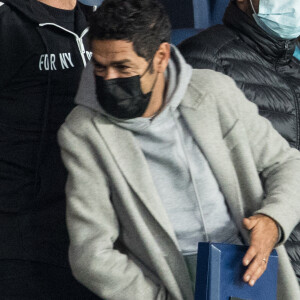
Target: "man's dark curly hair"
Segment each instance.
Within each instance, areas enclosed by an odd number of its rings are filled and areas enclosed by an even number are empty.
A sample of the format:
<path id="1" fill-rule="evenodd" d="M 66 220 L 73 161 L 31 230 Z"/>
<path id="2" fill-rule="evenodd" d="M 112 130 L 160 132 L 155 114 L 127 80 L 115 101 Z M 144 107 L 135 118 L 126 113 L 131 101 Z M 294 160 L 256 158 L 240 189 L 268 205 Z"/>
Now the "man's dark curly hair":
<path id="1" fill-rule="evenodd" d="M 169 18 L 165 11 L 163 5 L 156 0 L 104 0 L 102 4 L 90 19 L 90 24 L 89 35 L 90 41 L 97 40 L 123 40 L 132 42 L 135 52 L 140 56 L 144 58 L 148 61 L 152 59 L 158 49 L 160 44 L 164 42 L 170 42 L 171 26 Z"/>

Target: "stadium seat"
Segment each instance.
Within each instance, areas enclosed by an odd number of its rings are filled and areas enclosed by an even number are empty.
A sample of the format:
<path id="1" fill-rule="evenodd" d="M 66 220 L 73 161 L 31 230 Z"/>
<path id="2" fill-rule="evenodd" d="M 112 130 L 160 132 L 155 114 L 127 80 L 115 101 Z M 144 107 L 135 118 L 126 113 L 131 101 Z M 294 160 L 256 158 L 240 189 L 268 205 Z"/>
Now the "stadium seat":
<path id="1" fill-rule="evenodd" d="M 172 30 L 171 39 L 171 43 L 175 45 L 177 45 L 182 41 L 194 35 L 195 35 L 201 31 L 200 29 L 190 28 L 180 28 L 182 29 L 178 29 Z"/>

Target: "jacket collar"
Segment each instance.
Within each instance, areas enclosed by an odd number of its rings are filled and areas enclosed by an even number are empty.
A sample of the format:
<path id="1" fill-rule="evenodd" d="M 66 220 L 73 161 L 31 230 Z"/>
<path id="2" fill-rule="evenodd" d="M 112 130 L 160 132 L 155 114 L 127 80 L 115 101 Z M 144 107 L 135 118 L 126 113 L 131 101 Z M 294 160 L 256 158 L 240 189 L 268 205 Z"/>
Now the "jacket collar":
<path id="1" fill-rule="evenodd" d="M 289 63 L 292 59 L 295 48 L 296 40 L 290 40 L 278 39 L 274 38 L 269 35 L 262 29 L 257 25 L 254 19 L 250 17 L 245 13 L 238 8 L 235 2 L 231 1 L 225 12 L 223 20 L 224 24 L 234 30 L 240 37 L 243 41 L 257 52 L 266 60 L 273 64 L 277 64 L 284 65 Z"/>

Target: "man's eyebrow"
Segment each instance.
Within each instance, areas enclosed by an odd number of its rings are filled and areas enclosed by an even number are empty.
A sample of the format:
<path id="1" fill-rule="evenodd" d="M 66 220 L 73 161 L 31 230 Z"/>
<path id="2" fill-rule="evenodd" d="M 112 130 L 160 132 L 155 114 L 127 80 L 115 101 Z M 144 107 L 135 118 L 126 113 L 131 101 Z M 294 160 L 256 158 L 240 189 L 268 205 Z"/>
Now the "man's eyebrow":
<path id="1" fill-rule="evenodd" d="M 126 63 L 130 63 L 132 62 L 128 59 L 123 59 L 125 60 L 115 61 L 111 62 L 111 65 L 118 65 Z"/>
<path id="2" fill-rule="evenodd" d="M 110 62 L 110 65 L 119 65 L 127 63 L 131 63 L 132 65 L 132 61 L 128 59 L 124 59 L 119 61 L 114 61 Z M 93 63 L 97 66 L 97 65 L 100 66 L 105 66 L 96 60 L 95 59 L 93 56 L 92 59 Z"/>
<path id="3" fill-rule="evenodd" d="M 94 65 L 99 66 L 104 66 L 102 64 L 97 61 L 93 56 L 92 59 L 91 59 L 94 64 Z"/>

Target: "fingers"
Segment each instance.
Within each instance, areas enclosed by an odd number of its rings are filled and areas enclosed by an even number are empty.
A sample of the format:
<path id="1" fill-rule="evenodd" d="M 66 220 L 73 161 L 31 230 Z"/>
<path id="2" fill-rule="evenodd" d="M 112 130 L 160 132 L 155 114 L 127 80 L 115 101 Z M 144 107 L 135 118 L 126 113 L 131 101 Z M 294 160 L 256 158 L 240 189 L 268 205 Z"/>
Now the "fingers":
<path id="1" fill-rule="evenodd" d="M 254 259 L 257 254 L 257 251 L 255 247 L 251 246 L 246 253 L 243 259 L 243 264 L 244 266 L 248 266 L 253 259 Z"/>
<path id="2" fill-rule="evenodd" d="M 258 253 L 254 247 L 250 247 L 245 256 L 243 260 L 243 264 L 247 266 L 248 264 L 249 266 L 243 277 L 244 281 L 249 283 L 250 286 L 253 286 L 255 283 L 265 271 L 267 267 L 267 265 L 269 254 L 264 255 L 260 253 Z M 250 264 L 248 263 L 251 262 Z"/>
<path id="3" fill-rule="evenodd" d="M 253 286 L 259 277 L 263 274 L 266 269 L 269 256 L 275 245 L 278 238 L 278 229 L 276 223 L 270 218 L 264 215 L 257 215 L 249 218 L 245 218 L 243 221 L 244 227 L 251 231 L 251 239 L 250 246 L 243 259 L 243 263 L 245 266 L 249 266 L 244 275 L 243 280 Z"/>

